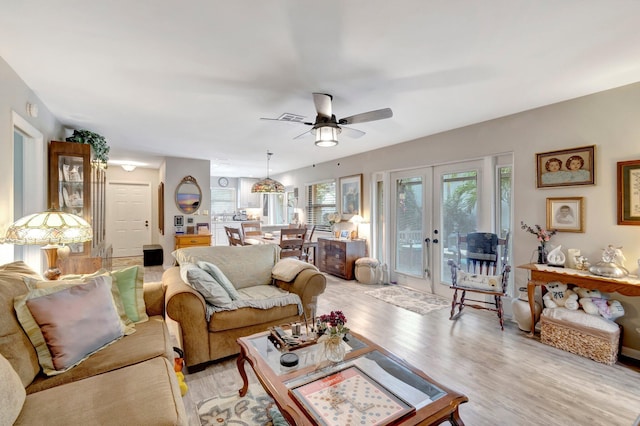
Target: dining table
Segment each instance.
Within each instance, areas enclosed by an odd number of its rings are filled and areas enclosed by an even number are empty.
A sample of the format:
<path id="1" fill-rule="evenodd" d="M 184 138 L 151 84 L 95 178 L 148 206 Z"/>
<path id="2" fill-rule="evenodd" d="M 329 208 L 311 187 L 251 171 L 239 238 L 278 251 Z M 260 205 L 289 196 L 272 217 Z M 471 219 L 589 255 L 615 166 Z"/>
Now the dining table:
<path id="1" fill-rule="evenodd" d="M 259 236 L 253 235 L 249 238 L 244 239 L 245 244 L 255 245 L 256 244 L 273 244 L 280 245 L 280 235 L 275 233 L 270 236 L 263 234 Z M 305 251 L 309 250 L 313 252 L 313 256 L 309 258 L 311 263 L 315 265 L 316 254 L 317 248 L 317 242 L 313 241 L 305 241 L 303 247 Z"/>

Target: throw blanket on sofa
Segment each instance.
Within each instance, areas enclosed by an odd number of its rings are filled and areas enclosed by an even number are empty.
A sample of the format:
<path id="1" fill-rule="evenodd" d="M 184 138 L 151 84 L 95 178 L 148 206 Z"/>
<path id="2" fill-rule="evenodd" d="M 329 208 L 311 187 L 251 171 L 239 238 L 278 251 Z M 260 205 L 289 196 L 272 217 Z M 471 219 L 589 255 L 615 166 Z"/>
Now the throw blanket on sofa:
<path id="1" fill-rule="evenodd" d="M 290 282 L 294 280 L 297 275 L 302 271 L 306 269 L 313 269 L 317 271 L 319 269 L 311 264 L 297 259 L 291 258 L 284 258 L 275 264 L 272 270 L 272 277 L 279 280 L 286 282 Z"/>
<path id="2" fill-rule="evenodd" d="M 249 287 L 237 290 L 241 299 L 232 301 L 232 306 L 223 308 L 206 303 L 206 318 L 208 323 L 213 314 L 220 311 L 233 310 L 239 308 L 248 307 L 260 309 L 268 309 L 278 306 L 285 306 L 294 304 L 298 306 L 298 314 L 302 316 L 303 308 L 300 297 L 294 293 L 290 293 L 276 287 L 260 285 L 260 286 Z"/>

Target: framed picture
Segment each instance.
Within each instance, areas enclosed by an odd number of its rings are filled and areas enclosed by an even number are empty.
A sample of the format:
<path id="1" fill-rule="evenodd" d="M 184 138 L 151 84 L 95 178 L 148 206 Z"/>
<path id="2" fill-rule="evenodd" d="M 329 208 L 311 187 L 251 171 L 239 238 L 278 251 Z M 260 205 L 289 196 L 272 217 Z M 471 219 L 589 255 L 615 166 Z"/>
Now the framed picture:
<path id="1" fill-rule="evenodd" d="M 542 188 L 583 185 L 593 185 L 595 182 L 595 145 L 536 154 L 537 188 Z"/>
<path id="2" fill-rule="evenodd" d="M 350 234 L 350 231 L 348 230 L 341 230 L 340 233 L 340 238 L 345 239 L 345 238 L 349 238 Z"/>
<path id="3" fill-rule="evenodd" d="M 620 225 L 640 225 L 640 160 L 633 160 L 635 161 L 617 162 L 617 192 L 618 218 L 617 223 Z"/>
<path id="4" fill-rule="evenodd" d="M 584 205 L 584 197 L 562 197 L 558 198 L 547 198 L 547 206 L 546 225 L 547 229 L 554 229 L 560 232 L 574 232 L 583 233 L 585 228 Z"/>
<path id="5" fill-rule="evenodd" d="M 341 210 L 341 215 L 349 215 L 349 217 L 356 214 L 361 215 L 362 213 L 362 174 L 354 175 L 353 176 L 341 177 L 339 181 L 340 182 Z"/>
<path id="6" fill-rule="evenodd" d="M 209 223 L 205 223 L 207 222 L 203 223 L 197 223 L 197 234 L 209 234 L 210 232 Z"/>

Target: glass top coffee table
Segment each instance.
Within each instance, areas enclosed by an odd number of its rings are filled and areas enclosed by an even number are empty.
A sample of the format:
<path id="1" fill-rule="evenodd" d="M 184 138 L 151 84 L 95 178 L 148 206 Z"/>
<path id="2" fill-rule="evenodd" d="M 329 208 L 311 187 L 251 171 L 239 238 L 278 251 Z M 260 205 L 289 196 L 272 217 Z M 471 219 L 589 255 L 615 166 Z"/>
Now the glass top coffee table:
<path id="1" fill-rule="evenodd" d="M 350 420 L 366 418 L 367 424 L 436 425 L 448 420 L 454 425 L 464 425 L 458 411 L 459 404 L 469 401 L 466 396 L 451 390 L 429 378 L 425 373 L 409 365 L 378 345 L 351 331 L 343 343 L 347 353 L 343 362 L 331 363 L 324 358 L 322 344 L 314 344 L 290 351 L 298 356 L 298 365 L 291 367 L 282 366 L 279 359 L 287 350 L 282 351 L 275 347 L 269 338 L 269 331 L 237 339 L 241 352 L 236 362 L 243 381 L 239 396 L 244 396 L 248 388 L 248 380 L 244 367 L 246 362 L 250 364 L 263 387 L 273 398 L 287 420 L 293 425 L 343 425 L 347 416 Z"/>

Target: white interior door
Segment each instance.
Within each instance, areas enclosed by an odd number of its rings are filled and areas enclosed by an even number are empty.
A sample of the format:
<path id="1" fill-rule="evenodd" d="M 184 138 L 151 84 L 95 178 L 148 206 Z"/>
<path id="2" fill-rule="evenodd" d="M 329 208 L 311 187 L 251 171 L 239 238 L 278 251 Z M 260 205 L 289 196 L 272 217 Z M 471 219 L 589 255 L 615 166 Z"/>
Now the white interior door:
<path id="1" fill-rule="evenodd" d="M 149 183 L 109 182 L 107 188 L 106 198 L 108 201 L 106 207 L 106 215 L 107 231 L 106 240 L 113 246 L 113 257 L 143 256 L 142 246 L 151 243 L 151 191 Z"/>

